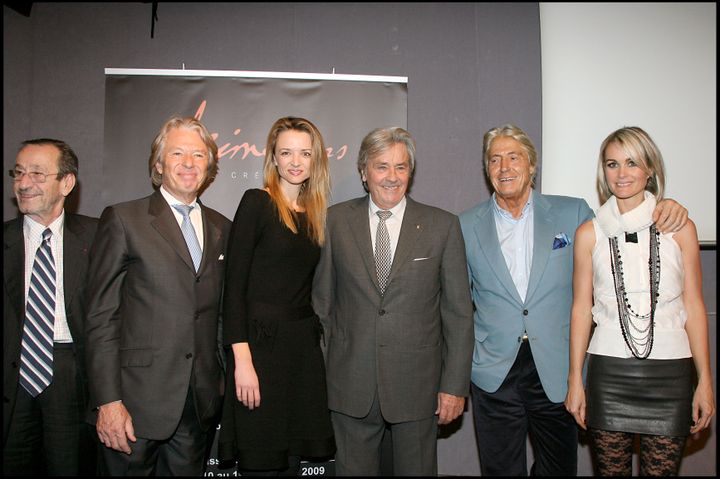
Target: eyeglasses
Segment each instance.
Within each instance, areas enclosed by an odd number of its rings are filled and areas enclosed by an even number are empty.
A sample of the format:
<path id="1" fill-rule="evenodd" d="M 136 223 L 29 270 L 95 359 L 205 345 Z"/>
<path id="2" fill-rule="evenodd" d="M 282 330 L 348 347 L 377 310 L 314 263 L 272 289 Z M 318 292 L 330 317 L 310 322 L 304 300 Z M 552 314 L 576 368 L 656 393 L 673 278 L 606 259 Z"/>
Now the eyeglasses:
<path id="1" fill-rule="evenodd" d="M 43 183 L 47 181 L 47 176 L 51 176 L 60 174 L 59 172 L 57 173 L 47 174 L 39 172 L 27 172 L 17 169 L 12 169 L 8 171 L 9 175 L 13 180 L 15 182 L 19 182 L 25 174 L 26 174 L 33 183 Z"/>

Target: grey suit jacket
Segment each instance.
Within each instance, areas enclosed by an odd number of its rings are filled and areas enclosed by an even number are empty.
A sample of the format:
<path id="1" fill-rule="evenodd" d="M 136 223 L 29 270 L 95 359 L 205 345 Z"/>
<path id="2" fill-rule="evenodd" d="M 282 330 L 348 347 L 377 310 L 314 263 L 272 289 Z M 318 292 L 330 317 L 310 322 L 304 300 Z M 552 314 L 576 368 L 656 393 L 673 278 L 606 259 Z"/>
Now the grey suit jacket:
<path id="1" fill-rule="evenodd" d="M 368 195 L 333 206 L 328 211 L 327 236 L 313 284 L 313 305 L 325 329 L 328 396 L 330 409 L 354 417 L 362 417 L 368 413 L 376 393 L 385 419 L 392 422 L 414 421 L 432 416 L 437 406 L 437 392 L 443 392 L 459 396 L 468 395 L 472 346 L 472 313 L 463 240 L 457 216 L 445 211 L 415 202 L 409 197 L 384 297 L 379 292 L 368 215 Z"/>
<path id="2" fill-rule="evenodd" d="M 461 213 L 460 219 L 466 244 L 468 266 L 474 304 L 475 347 L 472 370 L 472 382 L 487 392 L 496 392 L 511 369 L 521 344 L 517 339 L 527 330 L 534 361 L 545 393 L 552 402 L 563 402 L 567 391 L 567 377 L 569 365 L 569 331 L 572 300 L 573 250 L 575 232 L 578 226 L 594 216 L 584 199 L 540 194 L 533 191 L 534 223 L 532 262 L 527 293 L 524 301 L 520 298 L 505 261 L 498 239 L 491 199 Z M 570 241 L 566 246 L 553 248 L 555 236 L 564 233 Z"/>
<path id="3" fill-rule="evenodd" d="M 220 407 L 224 381 L 218 354 L 218 328 L 227 239 L 231 222 L 218 212 L 202 205 L 204 240 L 202 263 L 196 273 L 180 228 L 169 205 L 158 190 L 150 196 L 106 208 L 101 217 L 96 240 L 91 251 L 89 297 L 87 327 L 89 384 L 91 407 L 121 399 L 132 417 L 136 436 L 160 441 L 171 436 L 180 419 L 189 387 L 193 387 L 195 402 L 202 427 L 209 428 Z M 94 424 L 96 416 L 87 417 Z"/>
<path id="4" fill-rule="evenodd" d="M 4 223 L 4 260 L 3 307 L 4 311 L 3 326 L 4 385 L 3 390 L 3 421 L 4 425 L 3 444 L 7 438 L 7 434 L 15 403 L 16 392 L 19 382 L 20 351 L 25 309 L 25 300 L 24 267 L 25 257 L 23 229 L 23 216 Z M 98 220 L 90 217 L 66 213 L 63 234 L 63 280 L 65 311 L 68 324 L 73 340 L 73 344 L 83 401 L 87 401 L 87 379 L 84 366 L 85 346 L 84 322 L 86 313 L 85 308 L 85 301 L 89 252 L 96 231 Z M 84 403 L 80 406 L 84 408 L 88 405 Z"/>

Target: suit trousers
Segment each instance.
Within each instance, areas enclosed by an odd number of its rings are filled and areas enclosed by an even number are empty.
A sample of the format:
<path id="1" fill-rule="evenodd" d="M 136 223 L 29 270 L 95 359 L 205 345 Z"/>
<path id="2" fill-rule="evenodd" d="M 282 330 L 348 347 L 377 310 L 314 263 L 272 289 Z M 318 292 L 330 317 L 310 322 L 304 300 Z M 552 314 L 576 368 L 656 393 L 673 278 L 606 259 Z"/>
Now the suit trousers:
<path id="1" fill-rule="evenodd" d="M 426 476 L 437 476 L 437 417 L 433 415 L 428 418 L 415 421 L 396 423 L 387 423 L 383 417 L 376 391 L 370 411 L 364 418 L 356 418 L 335 411 L 331 412 L 337 450 L 335 457 L 335 471 L 337 476 L 381 476 L 381 448 L 386 426 L 389 426 L 392 438 L 392 449 L 393 475 Z"/>
<path id="2" fill-rule="evenodd" d="M 535 460 L 530 475 L 577 476 L 577 449 L 578 431 L 574 419 L 566 410 L 563 403 L 551 403 L 544 391 L 537 372 L 529 343 L 523 341 L 513 366 L 498 390 L 493 393 L 486 392 L 471 383 L 471 391 L 474 420 L 482 476 L 527 476 L 526 436 L 529 432 Z"/>
<path id="3" fill-rule="evenodd" d="M 16 395 L 16 402 L 3 454 L 3 470 L 5 476 L 28 475 L 39 476 L 52 475 L 75 476 L 95 473 L 94 447 L 89 426 L 84 422 L 81 381 L 78 376 L 74 353 L 71 344 L 54 343 L 53 379 L 50 385 L 34 399 L 23 387 L 18 384 Z"/>
<path id="4" fill-rule="evenodd" d="M 107 469 L 105 473 L 111 476 L 193 476 L 198 477 L 204 474 L 206 460 L 207 442 L 207 434 L 200 426 L 193 397 L 192 388 L 189 388 L 181 419 L 175 432 L 168 438 L 164 440 L 154 440 L 138 437 L 136 442 L 129 442 L 132 453 L 126 454 L 101 445 L 105 462 Z"/>

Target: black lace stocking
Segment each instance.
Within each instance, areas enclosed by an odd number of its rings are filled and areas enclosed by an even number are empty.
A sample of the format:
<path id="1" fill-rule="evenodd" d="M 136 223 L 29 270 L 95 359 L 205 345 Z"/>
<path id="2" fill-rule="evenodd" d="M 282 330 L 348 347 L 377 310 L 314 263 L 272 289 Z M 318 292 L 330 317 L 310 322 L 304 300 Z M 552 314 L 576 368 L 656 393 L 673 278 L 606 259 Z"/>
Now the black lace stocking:
<path id="1" fill-rule="evenodd" d="M 589 429 L 599 475 L 604 476 L 632 476 L 632 471 L 633 440 L 635 435 L 631 433 Z M 652 435 L 640 435 L 640 476 L 677 476 L 686 441 L 685 437 L 662 436 Z"/>
<path id="2" fill-rule="evenodd" d="M 590 433 L 599 476 L 632 476 L 632 468 L 633 440 L 634 435 L 630 433 L 590 429 Z"/>
<path id="3" fill-rule="evenodd" d="M 679 467 L 687 437 L 660 436 L 648 435 L 641 435 L 640 442 L 640 476 L 677 476 L 679 471 Z"/>

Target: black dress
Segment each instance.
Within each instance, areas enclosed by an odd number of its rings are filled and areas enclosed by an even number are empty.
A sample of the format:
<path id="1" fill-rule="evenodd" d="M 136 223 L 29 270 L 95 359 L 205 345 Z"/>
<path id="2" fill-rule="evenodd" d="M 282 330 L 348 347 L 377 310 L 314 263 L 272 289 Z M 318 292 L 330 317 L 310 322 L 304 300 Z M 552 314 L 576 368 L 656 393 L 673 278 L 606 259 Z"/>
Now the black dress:
<path id="1" fill-rule="evenodd" d="M 288 456 L 325 458 L 335 453 L 335 443 L 327 402 L 324 361 L 320 347 L 321 325 L 311 306 L 311 289 L 314 272 L 320 255 L 320 248 L 307 237 L 305 214 L 296 214 L 298 234 L 294 234 L 281 221 L 268 193 L 264 190 L 250 189 L 243 196 L 234 219 L 228 247 L 223 315 L 223 341 L 226 346 L 240 342 L 248 342 L 259 382 L 261 405 L 251 411 L 236 399 L 234 374 L 235 366 L 232 351 L 228 350 L 225 396 L 219 436 L 218 455 L 221 463 L 237 459 L 239 469 L 280 470 L 288 468 Z"/>

